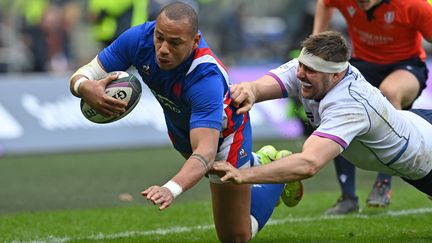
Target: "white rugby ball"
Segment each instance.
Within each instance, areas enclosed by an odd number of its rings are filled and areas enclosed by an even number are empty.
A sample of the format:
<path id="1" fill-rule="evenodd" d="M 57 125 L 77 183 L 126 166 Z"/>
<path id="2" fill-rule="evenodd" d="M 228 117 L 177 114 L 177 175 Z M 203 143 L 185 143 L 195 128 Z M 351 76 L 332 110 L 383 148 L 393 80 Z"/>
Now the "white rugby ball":
<path id="1" fill-rule="evenodd" d="M 114 98 L 122 100 L 128 103 L 126 107 L 126 111 L 119 116 L 106 117 L 98 113 L 89 105 L 81 98 L 80 106 L 82 114 L 89 120 L 95 123 L 108 123 L 116 121 L 124 117 L 132 111 L 139 101 L 141 96 L 142 90 L 141 84 L 137 77 L 130 73 L 122 71 L 117 71 L 112 73 L 120 73 L 118 79 L 114 80 L 107 85 L 105 91 L 106 94 Z"/>

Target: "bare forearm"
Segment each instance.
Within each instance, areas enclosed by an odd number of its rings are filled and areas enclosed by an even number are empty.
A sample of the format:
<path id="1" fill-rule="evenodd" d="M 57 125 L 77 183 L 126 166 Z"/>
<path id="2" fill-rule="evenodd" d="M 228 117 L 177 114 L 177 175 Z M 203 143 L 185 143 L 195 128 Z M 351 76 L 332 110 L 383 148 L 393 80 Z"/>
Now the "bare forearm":
<path id="1" fill-rule="evenodd" d="M 183 191 L 185 191 L 191 188 L 195 185 L 207 174 L 209 166 L 204 166 L 204 164 L 196 158 L 194 157 L 190 157 L 185 163 L 181 169 L 181 170 L 171 179 L 180 185 L 182 187 Z"/>
<path id="2" fill-rule="evenodd" d="M 291 181 L 295 181 L 305 179 L 310 177 L 314 175 L 319 169 L 314 162 L 302 158 L 301 154 L 294 154 L 282 159 L 263 166 L 248 168 L 241 171 L 243 175 L 243 183 L 251 184 L 254 183 L 283 183 Z"/>
<path id="3" fill-rule="evenodd" d="M 255 102 L 259 102 L 267 100 L 277 99 L 278 98 L 282 98 L 283 96 L 280 84 L 272 77 L 267 75 L 264 76 L 253 83 L 253 93 L 255 94 L 256 100 Z"/>
<path id="4" fill-rule="evenodd" d="M 181 169 L 172 179 L 174 181 L 180 185 L 183 189 L 183 191 L 187 190 L 194 186 L 203 176 L 207 174 L 213 163 L 216 156 L 218 143 L 219 131 L 215 129 L 203 128 L 193 128 L 190 133 L 192 149 L 193 149 L 192 155 L 188 156 L 186 161 Z"/>

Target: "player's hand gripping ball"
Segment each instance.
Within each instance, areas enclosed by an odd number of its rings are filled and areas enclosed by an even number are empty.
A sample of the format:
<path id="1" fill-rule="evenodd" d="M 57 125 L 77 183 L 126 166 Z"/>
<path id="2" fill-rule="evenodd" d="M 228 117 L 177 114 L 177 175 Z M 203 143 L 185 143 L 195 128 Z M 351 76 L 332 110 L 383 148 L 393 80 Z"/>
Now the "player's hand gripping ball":
<path id="1" fill-rule="evenodd" d="M 126 111 L 119 116 L 106 117 L 100 114 L 99 114 L 82 99 L 80 105 L 82 114 L 89 120 L 95 123 L 108 123 L 116 121 L 124 117 L 132 111 L 134 107 L 138 104 L 141 96 L 142 90 L 141 84 L 137 77 L 130 73 L 122 71 L 118 71 L 115 73 L 120 73 L 118 79 L 114 80 L 107 85 L 105 91 L 106 94 L 114 98 L 127 102 Z"/>

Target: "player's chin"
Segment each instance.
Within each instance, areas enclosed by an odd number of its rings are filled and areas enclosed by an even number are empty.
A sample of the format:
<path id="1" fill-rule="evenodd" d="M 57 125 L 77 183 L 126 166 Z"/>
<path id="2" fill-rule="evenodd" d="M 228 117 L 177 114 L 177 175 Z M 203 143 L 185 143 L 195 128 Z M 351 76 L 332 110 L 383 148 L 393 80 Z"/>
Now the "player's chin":
<path id="1" fill-rule="evenodd" d="M 160 69 L 161 68 L 163 70 L 170 70 L 175 68 L 175 64 L 170 61 L 166 60 L 161 60 L 157 59 L 157 63 Z"/>

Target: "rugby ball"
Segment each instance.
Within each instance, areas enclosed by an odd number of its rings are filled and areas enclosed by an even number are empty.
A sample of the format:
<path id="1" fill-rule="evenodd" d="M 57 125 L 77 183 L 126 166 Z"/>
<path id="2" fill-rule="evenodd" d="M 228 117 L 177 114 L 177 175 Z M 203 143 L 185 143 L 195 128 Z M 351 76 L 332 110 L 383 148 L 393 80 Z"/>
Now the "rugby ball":
<path id="1" fill-rule="evenodd" d="M 142 90 L 141 84 L 138 78 L 132 74 L 127 72 L 121 71 L 111 72 L 113 73 L 120 73 L 117 79 L 112 81 L 106 86 L 105 93 L 110 96 L 114 98 L 122 100 L 128 103 L 125 109 L 126 111 L 119 116 L 106 117 L 98 113 L 89 105 L 82 99 L 81 100 L 80 105 L 81 111 L 85 118 L 95 123 L 108 123 L 116 121 L 124 117 L 132 111 L 139 101 L 141 96 Z"/>

